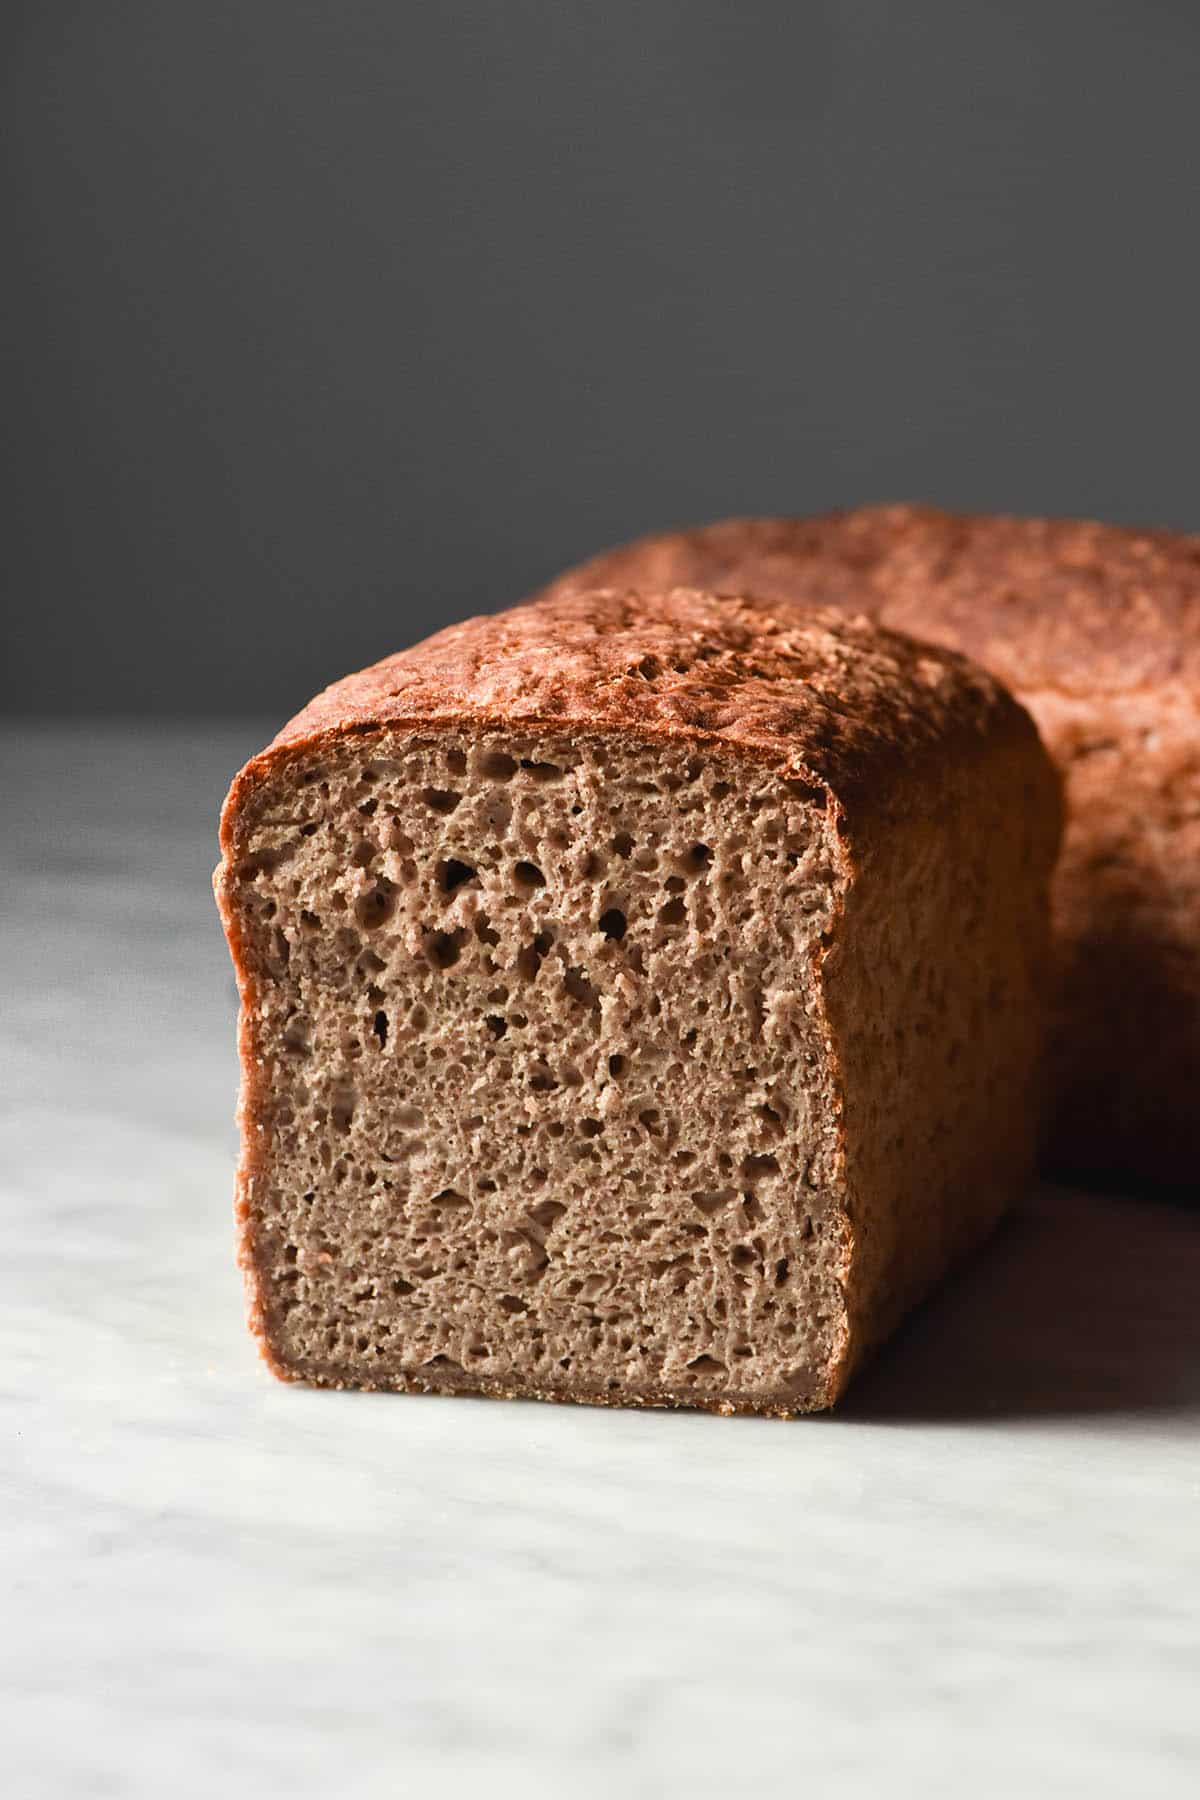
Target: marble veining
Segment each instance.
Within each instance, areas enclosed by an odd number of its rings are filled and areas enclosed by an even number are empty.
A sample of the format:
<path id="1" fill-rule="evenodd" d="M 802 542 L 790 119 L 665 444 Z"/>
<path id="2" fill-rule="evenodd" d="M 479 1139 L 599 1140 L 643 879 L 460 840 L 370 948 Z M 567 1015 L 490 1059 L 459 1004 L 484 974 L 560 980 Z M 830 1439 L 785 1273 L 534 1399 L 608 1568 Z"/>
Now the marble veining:
<path id="1" fill-rule="evenodd" d="M 1191 1796 L 1200 1777 L 1200 1210 L 1050 1189 L 1023 1196 L 1001 1237 L 902 1333 L 836 1416 L 793 1423 L 299 1391 L 272 1382 L 245 1337 L 229 1239 L 235 1073 L 232 981 L 208 891 L 216 810 L 226 777 L 265 731 L 226 723 L 204 727 L 28 727 L 1 735 L 0 1192 L 4 1233 L 0 1371 L 5 1791 L 17 1797 L 436 1795 L 660 1795 Z"/>

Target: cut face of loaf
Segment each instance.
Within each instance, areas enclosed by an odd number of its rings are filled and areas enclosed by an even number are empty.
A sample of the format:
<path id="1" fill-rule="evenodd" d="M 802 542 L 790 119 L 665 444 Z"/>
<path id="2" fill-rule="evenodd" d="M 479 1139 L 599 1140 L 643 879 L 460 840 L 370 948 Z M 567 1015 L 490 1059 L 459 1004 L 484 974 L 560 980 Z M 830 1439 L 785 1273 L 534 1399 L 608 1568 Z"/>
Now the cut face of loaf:
<path id="1" fill-rule="evenodd" d="M 813 625 L 811 642 L 783 650 L 754 612 L 736 644 L 706 596 L 674 597 L 673 641 L 739 660 L 732 730 L 705 731 L 700 684 L 664 664 L 662 633 L 638 607 L 606 597 L 533 622 L 477 621 L 382 667 L 398 691 L 381 696 L 377 670 L 331 691 L 238 780 L 226 811 L 218 891 L 242 987 L 243 1147 L 238 1205 L 253 1324 L 277 1373 L 320 1383 L 793 1414 L 832 1402 L 861 1353 L 994 1221 L 1028 1169 L 1047 874 L 1055 835 L 1055 794 L 1034 735 L 1012 704 L 949 660 L 927 664 L 866 629 Z M 547 624 L 559 672 L 557 721 L 542 719 L 537 643 Z M 692 723 L 664 731 L 662 699 L 675 716 L 686 691 Z M 890 741 L 909 719 L 911 770 Z M 826 778 L 838 766 L 856 822 Z M 782 755 L 747 749 L 783 730 Z M 846 742 L 813 756 L 836 724 Z M 837 680 L 818 702 L 804 680 Z M 871 702 L 866 670 L 890 692 Z"/>

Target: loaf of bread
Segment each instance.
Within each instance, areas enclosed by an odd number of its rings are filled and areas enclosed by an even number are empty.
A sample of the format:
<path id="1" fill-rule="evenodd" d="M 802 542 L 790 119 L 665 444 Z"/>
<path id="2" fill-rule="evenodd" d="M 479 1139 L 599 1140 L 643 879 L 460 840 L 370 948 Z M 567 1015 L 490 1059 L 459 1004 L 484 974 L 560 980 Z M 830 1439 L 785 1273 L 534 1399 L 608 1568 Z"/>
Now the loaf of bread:
<path id="1" fill-rule="evenodd" d="M 253 1328 L 277 1374 L 321 1384 L 792 1414 L 832 1403 L 863 1354 L 996 1220 L 1031 1168 L 1050 872 L 1058 838 L 1059 785 L 1026 712 L 967 660 L 840 616 L 679 591 L 643 598 L 611 593 L 564 597 L 458 625 L 325 691 L 237 776 L 224 809 L 216 890 L 240 985 L 242 1084 L 238 1216 Z"/>
<path id="2" fill-rule="evenodd" d="M 599 585 L 657 588 L 683 582 L 783 603 L 836 606 L 966 652 L 994 672 L 1028 706 L 1065 780 L 1068 827 L 1054 890 L 1058 1000 L 1051 1055 L 1052 1104 L 1045 1153 L 1051 1172 L 1111 1184 L 1197 1190 L 1200 1159 L 1200 538 L 1091 523 L 952 515 L 926 508 L 891 505 L 804 519 L 743 519 L 642 540 L 592 560 L 560 579 L 552 593 Z"/>

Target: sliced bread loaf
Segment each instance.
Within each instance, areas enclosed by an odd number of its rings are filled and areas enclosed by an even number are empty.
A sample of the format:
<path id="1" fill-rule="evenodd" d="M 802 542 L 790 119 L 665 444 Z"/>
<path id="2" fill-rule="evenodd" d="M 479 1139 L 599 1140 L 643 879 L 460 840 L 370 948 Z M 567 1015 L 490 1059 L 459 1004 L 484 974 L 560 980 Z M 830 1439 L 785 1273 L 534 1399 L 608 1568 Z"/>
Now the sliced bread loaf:
<path id="1" fill-rule="evenodd" d="M 1058 834 L 1058 784 L 1027 714 L 968 662 L 858 621 L 680 590 L 660 596 L 577 594 L 459 625 L 324 692 L 236 777 L 225 808 L 216 889 L 241 988 L 242 1135 L 237 1211 L 253 1326 L 277 1374 L 327 1384 L 787 1414 L 829 1405 L 864 1353 L 996 1220 L 1029 1173 L 1051 870 Z"/>

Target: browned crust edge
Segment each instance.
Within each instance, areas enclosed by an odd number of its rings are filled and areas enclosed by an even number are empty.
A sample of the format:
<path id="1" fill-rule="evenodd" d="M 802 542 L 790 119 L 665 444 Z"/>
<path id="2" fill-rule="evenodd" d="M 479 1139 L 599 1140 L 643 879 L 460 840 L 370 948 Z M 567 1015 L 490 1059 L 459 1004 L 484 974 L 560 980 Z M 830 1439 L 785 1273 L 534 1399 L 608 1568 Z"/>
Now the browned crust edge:
<path id="1" fill-rule="evenodd" d="M 1170 680 L 1200 682 L 1200 534 L 1160 527 L 1117 524 L 1078 517 L 954 512 L 919 502 L 884 502 L 808 515 L 743 515 L 653 532 L 611 547 L 558 574 L 532 597 L 536 603 L 615 584 L 658 589 L 685 582 L 728 595 L 754 593 L 778 605 L 837 605 L 964 652 L 1019 691 L 1041 689 L 1071 696 L 1144 692 Z"/>

